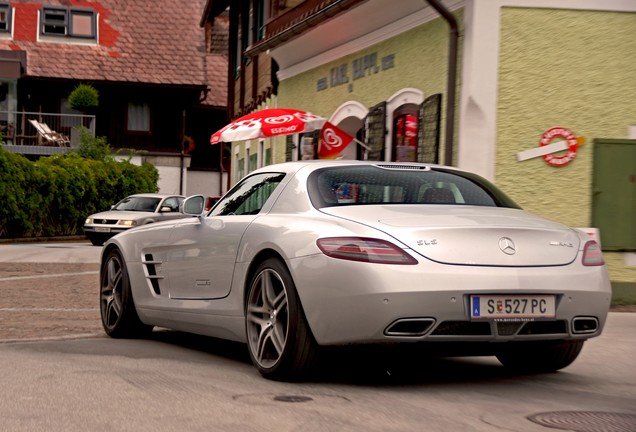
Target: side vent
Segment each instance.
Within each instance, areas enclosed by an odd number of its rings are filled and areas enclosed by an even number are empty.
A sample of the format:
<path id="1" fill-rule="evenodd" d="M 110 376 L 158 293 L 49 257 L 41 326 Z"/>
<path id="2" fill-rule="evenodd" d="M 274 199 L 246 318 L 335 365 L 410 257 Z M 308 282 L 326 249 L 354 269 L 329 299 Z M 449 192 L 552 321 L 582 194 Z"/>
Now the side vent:
<path id="1" fill-rule="evenodd" d="M 161 291 L 159 285 L 159 280 L 164 278 L 163 276 L 157 275 L 157 271 L 156 266 L 162 263 L 154 260 L 152 254 L 146 254 L 142 263 L 146 267 L 147 271 L 147 277 L 155 294 L 161 295 Z"/>

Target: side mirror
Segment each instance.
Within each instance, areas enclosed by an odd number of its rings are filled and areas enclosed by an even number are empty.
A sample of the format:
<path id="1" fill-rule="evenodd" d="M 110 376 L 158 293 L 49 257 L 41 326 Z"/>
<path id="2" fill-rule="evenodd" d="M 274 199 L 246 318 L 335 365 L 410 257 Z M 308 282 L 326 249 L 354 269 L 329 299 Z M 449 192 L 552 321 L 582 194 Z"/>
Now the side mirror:
<path id="1" fill-rule="evenodd" d="M 165 213 L 172 212 L 172 209 L 171 208 L 167 206 L 164 206 L 160 208 L 160 213 Z"/>
<path id="2" fill-rule="evenodd" d="M 203 195 L 194 195 L 185 199 L 183 203 L 183 212 L 185 215 L 198 216 L 203 212 L 205 199 Z"/>

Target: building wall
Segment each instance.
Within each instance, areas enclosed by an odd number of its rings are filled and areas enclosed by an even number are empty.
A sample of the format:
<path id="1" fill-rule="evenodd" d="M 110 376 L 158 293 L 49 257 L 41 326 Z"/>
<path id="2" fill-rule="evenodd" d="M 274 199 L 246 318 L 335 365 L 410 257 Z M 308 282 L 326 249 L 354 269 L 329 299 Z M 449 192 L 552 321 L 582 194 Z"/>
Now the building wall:
<path id="1" fill-rule="evenodd" d="M 329 118 L 339 106 L 348 101 L 356 101 L 368 108 L 388 99 L 401 89 L 412 88 L 422 90 L 424 97 L 437 93 L 446 93 L 448 62 L 448 41 L 449 31 L 448 24 L 441 18 L 436 18 L 430 22 L 353 54 L 339 58 L 314 69 L 283 80 L 279 83 L 278 102 L 280 107 L 290 107 L 307 110 L 315 114 Z M 376 64 L 380 70 L 365 73 L 363 77 L 354 80 L 354 62 L 376 53 Z M 283 161 L 285 156 L 284 140 L 277 140 L 283 143 L 275 147 L 275 161 Z M 383 70 L 382 60 L 393 55 L 393 66 Z M 342 66 L 346 67 L 345 79 L 336 73 Z M 326 89 L 318 90 L 319 81 L 326 79 Z M 458 10 L 454 13 L 460 23 L 462 19 L 462 10 Z M 332 85 L 332 79 L 345 82 Z M 440 142 L 444 142 L 444 128 Z M 446 121 L 442 113 L 442 125 Z M 444 113 L 446 100 L 441 112 Z"/>
<path id="2" fill-rule="evenodd" d="M 593 144 L 594 138 L 626 138 L 629 126 L 636 123 L 636 76 L 632 71 L 636 61 L 636 5 L 632 0 L 467 0 L 466 7 L 454 11 L 461 26 L 458 93 L 459 101 L 455 145 L 455 160 L 459 167 L 474 171 L 494 181 L 526 210 L 575 227 L 591 227 Z M 424 97 L 437 93 L 446 94 L 448 54 L 448 24 L 439 17 L 345 57 L 331 58 L 320 66 L 287 76 L 280 82 L 278 96 L 269 101 L 269 106 L 301 108 L 328 118 L 346 102 L 354 102 L 368 108 L 395 95 L 399 90 L 409 88 L 421 90 Z M 576 157 L 567 165 L 559 167 L 550 166 L 540 157 L 517 162 L 517 153 L 538 148 L 542 134 L 553 127 L 567 128 L 587 143 L 577 148 Z M 604 253 L 613 282 L 636 282 L 635 254 Z M 355 61 L 375 52 L 379 69 L 354 80 L 352 67 Z M 273 162 L 285 161 L 285 137 L 266 141 L 274 150 Z M 382 59 L 393 54 L 393 67 L 382 69 Z M 244 144 L 232 149 L 238 159 L 244 152 Z M 441 155 L 443 151 L 445 118 L 442 118 Z M 336 73 L 342 66 L 346 73 Z M 250 152 L 257 148 L 250 143 Z"/>
<path id="3" fill-rule="evenodd" d="M 414 87 L 422 89 L 427 94 L 445 91 L 446 84 L 448 27 L 441 18 L 356 53 L 333 61 L 311 71 L 286 79 L 280 83 L 279 99 L 281 106 L 294 103 L 298 108 L 307 109 L 317 114 L 328 117 L 338 106 L 349 100 L 356 100 L 369 107 L 387 99 L 400 88 Z M 352 76 L 352 62 L 372 53 L 377 53 L 378 63 L 384 56 L 395 55 L 394 67 L 369 74 L 355 81 Z M 348 83 L 332 86 L 318 92 L 316 86 L 319 79 L 326 78 L 329 82 L 332 69 L 339 67 L 346 64 L 349 78 Z"/>
<path id="4" fill-rule="evenodd" d="M 526 210 L 575 227 L 589 227 L 591 223 L 593 138 L 627 138 L 629 125 L 636 123 L 636 75 L 633 71 L 636 64 L 636 13 L 584 10 L 503 7 L 501 11 L 498 86 L 496 156 L 496 183 Z M 575 159 L 565 166 L 553 167 L 539 157 L 517 162 L 516 155 L 522 151 L 538 147 L 542 134 L 553 127 L 567 128 L 578 137 L 584 137 L 586 144 L 578 147 Z M 636 282 L 636 267 L 625 265 L 624 253 L 605 253 L 613 281 Z"/>

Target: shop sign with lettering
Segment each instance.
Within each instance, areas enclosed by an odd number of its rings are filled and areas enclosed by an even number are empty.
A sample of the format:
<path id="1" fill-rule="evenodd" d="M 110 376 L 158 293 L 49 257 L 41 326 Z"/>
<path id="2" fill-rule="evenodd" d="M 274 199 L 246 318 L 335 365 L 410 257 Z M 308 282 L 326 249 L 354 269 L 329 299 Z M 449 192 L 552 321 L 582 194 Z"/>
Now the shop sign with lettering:
<path id="1" fill-rule="evenodd" d="M 367 77 L 392 68 L 395 66 L 395 54 L 389 54 L 379 59 L 377 51 L 352 60 L 351 63 L 343 63 L 335 66 L 330 69 L 328 77 L 323 77 L 317 80 L 316 85 L 316 90 L 321 91 L 342 85 L 348 85 L 348 91 L 353 91 L 353 82 L 360 79 Z"/>

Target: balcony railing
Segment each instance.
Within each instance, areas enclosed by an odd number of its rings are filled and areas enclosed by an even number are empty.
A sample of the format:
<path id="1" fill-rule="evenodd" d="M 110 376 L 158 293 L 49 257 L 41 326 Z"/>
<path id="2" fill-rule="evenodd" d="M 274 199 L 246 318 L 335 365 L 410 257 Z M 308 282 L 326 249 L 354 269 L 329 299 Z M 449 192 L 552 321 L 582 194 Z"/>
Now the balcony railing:
<path id="1" fill-rule="evenodd" d="M 95 137 L 95 115 L 64 114 L 33 112 L 0 111 L 0 132 L 2 136 L 2 142 L 11 151 L 22 153 L 41 154 L 64 153 L 70 148 L 79 146 L 80 134 L 80 126 L 84 127 Z M 51 147 L 60 149 L 54 152 Z"/>

